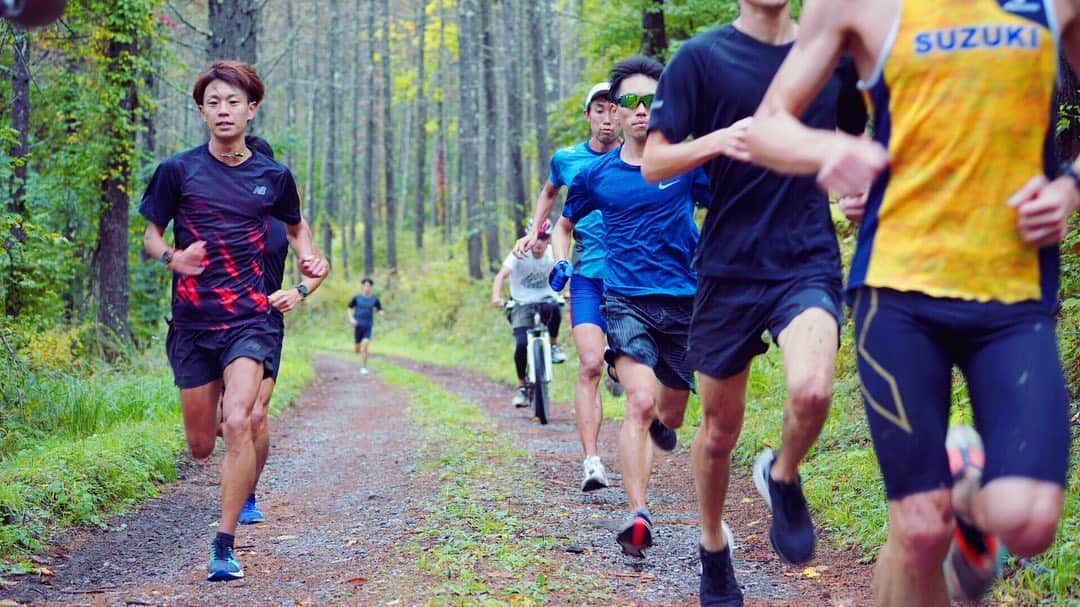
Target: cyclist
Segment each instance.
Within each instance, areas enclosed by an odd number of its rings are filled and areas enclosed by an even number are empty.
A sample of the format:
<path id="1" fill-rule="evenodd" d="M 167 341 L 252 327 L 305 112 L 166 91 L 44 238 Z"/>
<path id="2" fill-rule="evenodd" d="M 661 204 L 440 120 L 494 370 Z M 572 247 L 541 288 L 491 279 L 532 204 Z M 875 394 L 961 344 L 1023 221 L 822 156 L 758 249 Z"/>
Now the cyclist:
<path id="1" fill-rule="evenodd" d="M 173 275 L 172 319 L 166 346 L 180 398 L 189 452 L 196 458 L 206 458 L 213 450 L 219 423 L 218 404 L 220 398 L 225 450 L 221 475 L 221 517 L 208 564 L 208 581 L 222 581 L 243 578 L 243 569 L 234 557 L 234 536 L 238 518 L 255 479 L 256 459 L 250 416 L 263 378 L 273 373 L 275 337 L 268 313 L 271 305 L 264 290 L 262 253 L 266 242 L 267 218 L 272 216 L 284 221 L 287 239 L 299 259 L 300 273 L 313 279 L 325 275 L 329 265 L 314 247 L 310 228 L 303 220 L 294 179 L 288 169 L 264 155 L 256 155 L 245 145 L 244 132 L 264 95 L 264 86 L 251 65 L 233 61 L 217 61 L 198 76 L 192 94 L 210 131 L 209 142 L 169 158 L 157 167 L 143 196 L 139 211 L 148 221 L 143 244 L 150 257 L 160 260 Z M 162 236 L 169 223 L 173 222 L 177 248 L 170 247 Z"/>
<path id="2" fill-rule="evenodd" d="M 379 299 L 373 293 L 373 280 L 369 277 L 364 277 L 361 283 L 361 292 L 353 297 L 347 305 L 349 322 L 354 328 L 354 346 L 355 352 L 361 355 L 361 375 L 368 375 L 367 364 L 374 320 L 374 312 L 378 312 L 380 316 L 384 315 L 383 307 Z"/>
<path id="3" fill-rule="evenodd" d="M 708 181 L 701 169 L 674 177 L 657 186 L 644 181 L 640 169 L 649 112 L 663 65 L 647 57 L 635 57 L 616 63 L 611 73 L 609 98 L 617 103 L 617 117 L 624 136 L 623 144 L 581 170 L 571 184 L 563 214 L 564 231 L 597 209 L 603 212 L 607 249 L 602 310 L 611 349 L 609 355 L 626 390 L 626 414 L 620 430 L 618 453 L 630 515 L 615 537 L 626 554 L 641 557 L 652 542 L 652 517 L 645 500 L 653 458 L 649 428 L 657 416 L 669 428 L 680 427 L 694 374 L 684 358 L 696 277 L 690 262 L 699 237 L 694 218 L 694 201 L 708 201 Z M 556 256 L 564 256 L 565 247 L 556 247 Z"/>
<path id="4" fill-rule="evenodd" d="M 502 295 L 504 282 L 510 278 L 510 295 L 516 304 L 509 315 L 515 341 L 514 362 L 519 383 L 511 403 L 516 407 L 525 407 L 528 403 L 525 388 L 525 378 L 527 367 L 527 330 L 533 324 L 533 306 L 539 306 L 551 339 L 551 356 L 553 364 L 565 362 L 566 357 L 556 343 L 561 322 L 561 312 L 556 301 L 556 294 L 548 284 L 548 276 L 554 264 L 550 245 L 549 222 L 545 222 L 537 231 L 538 237 L 525 257 L 519 258 L 511 252 L 494 278 L 492 286 L 492 305 L 497 308 L 506 307 Z"/>
<path id="5" fill-rule="evenodd" d="M 598 385 L 603 370 L 606 328 L 600 313 L 600 299 L 603 292 L 603 271 L 606 251 L 601 211 L 596 211 L 575 225 L 573 275 L 570 279 L 569 302 L 569 317 L 579 362 L 574 395 L 574 407 L 578 431 L 584 453 L 582 491 L 591 491 L 608 486 L 606 470 L 599 456 L 597 446 L 602 417 L 602 406 Z M 536 201 L 531 225 L 540 225 L 552 210 L 560 188 L 571 183 L 578 171 L 618 145 L 618 130 L 615 125 L 613 106 L 607 98 L 609 86 L 606 81 L 594 85 L 585 97 L 584 116 L 590 127 L 590 139 L 558 151 L 551 157 L 549 176 Z M 536 231 L 530 230 L 515 246 L 515 254 L 521 258 L 536 240 Z M 570 274 L 570 263 L 564 261 L 561 273 Z M 609 390 L 616 394 L 618 387 L 609 383 Z"/>
<path id="6" fill-rule="evenodd" d="M 661 77 L 643 167 L 646 178 L 655 183 L 702 164 L 709 173 L 713 193 L 695 265 L 701 275 L 695 300 L 689 351 L 700 385 L 702 419 L 692 450 L 701 521 L 699 556 L 703 565 L 699 596 L 703 605 L 742 605 L 743 598 L 735 577 L 721 523 L 730 473 L 731 455 L 743 425 L 747 381 L 753 359 L 769 348 L 761 336 L 767 329 L 782 353 L 787 393 L 779 453 L 764 449 L 754 464 L 754 482 L 773 515 L 769 536 L 775 552 L 785 561 L 796 563 L 811 559 L 817 542 L 797 467 L 821 431 L 828 410 L 842 311 L 840 256 L 826 194 L 811 180 L 780 175 L 749 163 L 744 141 L 749 118 L 793 42 L 797 28 L 787 1 L 739 0 L 740 16 L 731 24 L 701 34 L 682 45 Z M 856 75 L 848 60 L 842 69 L 829 74 L 827 89 L 809 110 L 810 119 L 825 128 L 841 127 L 862 133 L 867 116 L 855 85 Z"/>
<path id="7" fill-rule="evenodd" d="M 865 408 L 888 499 L 889 533 L 874 570 L 875 604 L 946 606 L 951 600 L 973 601 L 990 589 L 999 572 L 1004 548 L 1028 558 L 1049 549 L 1061 517 L 1069 466 L 1069 401 L 1054 336 L 1059 244 L 1080 201 L 1076 161 L 1055 167 L 1053 152 L 1055 79 L 1060 51 L 1074 69 L 1080 68 L 1080 17 L 1076 1 L 942 2 L 936 0 L 806 1 L 799 38 L 757 111 L 748 141 L 754 160 L 784 172 L 814 176 L 825 187 L 853 194 L 874 178 L 848 280 L 858 339 L 858 365 Z M 841 53 L 852 53 L 874 109 L 874 142 L 802 124 L 799 118 Z M 947 431 L 954 364 L 965 374 L 978 433 L 962 425 Z"/>

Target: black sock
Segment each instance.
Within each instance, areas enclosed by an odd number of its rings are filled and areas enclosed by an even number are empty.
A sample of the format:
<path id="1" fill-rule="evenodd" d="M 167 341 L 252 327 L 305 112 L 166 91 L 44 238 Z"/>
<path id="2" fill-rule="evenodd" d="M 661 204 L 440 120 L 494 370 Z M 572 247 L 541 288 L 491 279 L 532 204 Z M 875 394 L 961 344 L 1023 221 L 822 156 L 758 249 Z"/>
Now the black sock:
<path id="1" fill-rule="evenodd" d="M 956 522 L 962 536 L 969 547 L 974 551 L 978 553 L 985 553 L 988 549 L 985 541 L 986 537 L 984 533 L 958 516 L 956 516 Z"/>
<path id="2" fill-rule="evenodd" d="M 223 546 L 231 548 L 234 546 L 234 535 L 232 535 L 220 532 L 217 532 L 214 540 L 214 544 Z"/>

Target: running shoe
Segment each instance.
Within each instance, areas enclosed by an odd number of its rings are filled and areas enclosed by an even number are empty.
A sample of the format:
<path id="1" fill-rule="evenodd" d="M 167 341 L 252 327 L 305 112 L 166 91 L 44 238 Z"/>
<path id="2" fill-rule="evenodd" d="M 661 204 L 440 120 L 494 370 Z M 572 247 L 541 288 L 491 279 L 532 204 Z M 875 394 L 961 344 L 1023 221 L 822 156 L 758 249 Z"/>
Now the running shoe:
<path id="1" fill-rule="evenodd" d="M 815 531 L 801 486 L 801 478 L 794 483 L 786 483 L 775 481 L 770 477 L 770 471 L 775 459 L 772 449 L 766 448 L 758 455 L 753 468 L 753 476 L 755 487 L 772 512 L 772 520 L 769 536 L 773 549 L 782 560 L 795 564 L 804 562 L 813 557 L 816 541 Z"/>
<path id="2" fill-rule="evenodd" d="M 582 481 L 581 489 L 584 493 L 607 487 L 609 486 L 605 468 L 599 457 L 594 455 L 585 458 L 583 463 L 584 477 Z"/>
<path id="3" fill-rule="evenodd" d="M 990 590 L 1001 572 L 1006 552 L 996 536 L 982 532 L 965 519 L 970 500 L 978 490 L 985 460 L 985 456 L 980 437 L 972 427 L 967 425 L 958 425 L 949 429 L 946 439 L 946 451 L 953 480 L 954 509 L 957 525 L 943 567 L 947 590 L 951 599 L 957 601 L 976 601 Z"/>
<path id="4" fill-rule="evenodd" d="M 513 407 L 520 408 L 527 407 L 529 403 L 529 400 L 527 396 L 525 386 L 519 386 L 516 390 L 512 400 Z"/>
<path id="5" fill-rule="evenodd" d="M 238 523 L 246 525 L 263 522 L 265 521 L 265 517 L 258 508 L 256 504 L 256 499 L 254 494 L 250 494 L 247 499 L 238 518 Z"/>
<path id="6" fill-rule="evenodd" d="M 233 547 L 215 542 L 212 546 L 210 560 L 207 568 L 208 572 L 207 581 L 227 581 L 244 578 L 244 574 L 241 566 L 235 557 Z"/>
<path id="7" fill-rule="evenodd" d="M 638 509 L 631 514 L 618 532 L 616 539 L 624 554 L 641 558 L 645 557 L 644 550 L 652 546 L 651 515 L 647 509 Z"/>
<path id="8" fill-rule="evenodd" d="M 649 428 L 649 434 L 654 444 L 659 448 L 665 451 L 673 451 L 677 443 L 677 436 L 676 432 L 665 425 L 658 419 L 654 418 Z"/>
<path id="9" fill-rule="evenodd" d="M 369 370 L 366 367 L 362 367 L 360 371 L 361 375 L 367 375 L 369 374 Z"/>
<path id="10" fill-rule="evenodd" d="M 722 550 L 714 552 L 707 551 L 699 545 L 699 554 L 701 569 L 699 592 L 700 603 L 701 607 L 742 607 L 744 603 L 742 592 L 735 577 L 732 561 L 732 555 L 734 544 L 727 525 L 723 523 L 725 535 L 728 539 L 728 545 Z"/>
<path id="11" fill-rule="evenodd" d="M 556 344 L 551 344 L 551 359 L 553 363 L 557 364 L 564 363 L 567 359 L 566 355 L 560 345 Z"/>

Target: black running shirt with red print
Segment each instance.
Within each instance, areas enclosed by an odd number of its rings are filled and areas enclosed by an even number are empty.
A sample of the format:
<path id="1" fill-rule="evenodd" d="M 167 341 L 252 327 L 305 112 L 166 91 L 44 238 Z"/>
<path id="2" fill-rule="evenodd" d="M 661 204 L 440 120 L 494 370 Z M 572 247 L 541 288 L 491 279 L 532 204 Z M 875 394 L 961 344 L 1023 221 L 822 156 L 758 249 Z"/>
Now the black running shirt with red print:
<path id="1" fill-rule="evenodd" d="M 140 212 L 147 220 L 163 228 L 173 221 L 176 247 L 183 249 L 200 240 L 205 241 L 207 254 L 203 271 L 199 276 L 173 275 L 172 324 L 178 329 L 219 330 L 264 320 L 270 308 L 264 285 L 264 255 L 269 217 L 275 217 L 290 225 L 299 224 L 301 217 L 298 194 L 294 178 L 288 169 L 267 156 L 255 154 L 240 165 L 230 167 L 214 158 L 205 144 L 171 157 L 160 164 L 151 179 L 141 201 Z"/>

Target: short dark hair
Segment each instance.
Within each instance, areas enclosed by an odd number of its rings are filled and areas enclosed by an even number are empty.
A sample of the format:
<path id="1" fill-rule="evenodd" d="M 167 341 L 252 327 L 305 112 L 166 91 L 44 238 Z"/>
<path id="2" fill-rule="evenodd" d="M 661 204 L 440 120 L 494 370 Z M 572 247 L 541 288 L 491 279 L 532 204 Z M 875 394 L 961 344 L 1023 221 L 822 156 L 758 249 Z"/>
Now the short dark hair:
<path id="1" fill-rule="evenodd" d="M 609 78 L 610 88 L 608 94 L 608 99 L 613 102 L 617 102 L 620 92 L 622 81 L 631 76 L 640 74 L 656 80 L 660 78 L 664 65 L 652 58 L 641 55 L 637 55 L 618 62 L 612 69 Z"/>
<path id="2" fill-rule="evenodd" d="M 193 97 L 197 105 L 202 106 L 206 89 L 212 81 L 219 80 L 245 91 L 249 102 L 260 103 L 265 93 L 265 86 L 252 66 L 246 63 L 230 60 L 220 60 L 214 62 L 197 77 L 193 90 Z"/>
<path id="3" fill-rule="evenodd" d="M 273 160 L 275 157 L 272 146 L 264 139 L 256 135 L 247 135 L 245 138 L 245 143 L 247 147 L 260 154 L 267 156 Z"/>
<path id="4" fill-rule="evenodd" d="M 361 282 L 362 286 L 364 284 L 369 284 L 373 286 L 373 280 L 369 277 L 364 277 Z"/>

